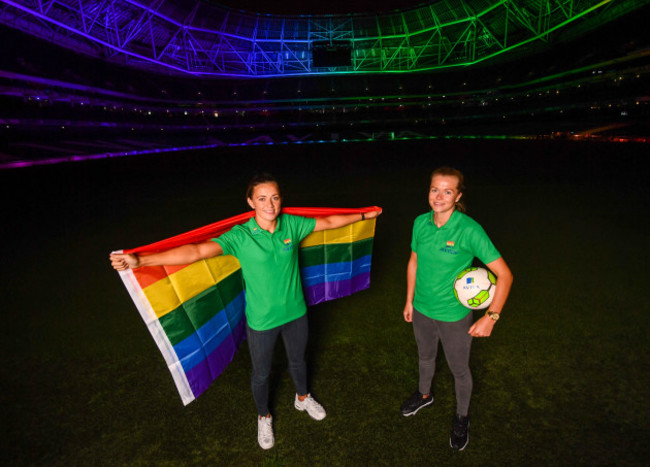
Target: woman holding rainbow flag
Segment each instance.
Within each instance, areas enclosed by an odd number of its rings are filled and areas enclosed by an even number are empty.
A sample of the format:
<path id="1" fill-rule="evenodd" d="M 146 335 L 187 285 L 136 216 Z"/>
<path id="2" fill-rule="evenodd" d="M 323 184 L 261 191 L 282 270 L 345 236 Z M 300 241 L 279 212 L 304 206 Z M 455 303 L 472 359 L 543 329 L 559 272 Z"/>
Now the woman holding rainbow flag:
<path id="1" fill-rule="evenodd" d="M 289 370 L 296 389 L 294 405 L 297 410 L 306 412 L 317 421 L 326 417 L 325 409 L 307 391 L 307 370 L 304 356 L 307 342 L 308 328 L 306 305 L 301 283 L 298 261 L 298 244 L 312 232 L 343 227 L 358 221 L 377 217 L 381 210 L 364 213 L 340 214 L 314 218 L 289 215 L 281 212 L 282 201 L 278 184 L 274 177 L 268 174 L 260 174 L 250 181 L 246 195 L 248 204 L 254 211 L 254 217 L 220 236 L 201 243 L 185 245 L 151 255 L 123 254 L 110 254 L 111 265 L 118 271 L 146 266 L 181 265 L 221 255 L 233 255 L 239 260 L 246 288 L 246 334 L 252 362 L 251 386 L 258 413 L 258 441 L 263 450 L 274 447 L 274 436 L 270 411 L 268 381 L 270 374 L 274 347 L 278 336 L 282 336 L 289 364 Z"/>
<path id="2" fill-rule="evenodd" d="M 407 269 L 407 297 L 403 314 L 405 321 L 412 322 L 419 355 L 419 389 L 401 405 L 402 416 L 409 416 L 432 404 L 431 383 L 434 376 L 438 343 L 442 343 L 446 359 L 454 377 L 456 397 L 456 411 L 450 436 L 450 447 L 461 452 L 469 443 L 469 420 L 468 413 L 473 383 L 469 365 L 470 348 L 473 337 L 489 337 L 506 302 L 513 280 L 511 271 L 480 225 L 463 213 L 464 209 L 461 199 L 464 189 L 464 178 L 461 172 L 449 167 L 442 167 L 432 172 L 428 198 L 431 211 L 417 217 L 414 223 L 411 246 L 411 254 Z M 453 292 L 453 283 L 456 275 L 471 264 L 476 256 L 498 277 L 495 295 L 487 313 L 473 323 L 472 311 L 462 306 L 456 299 Z"/>

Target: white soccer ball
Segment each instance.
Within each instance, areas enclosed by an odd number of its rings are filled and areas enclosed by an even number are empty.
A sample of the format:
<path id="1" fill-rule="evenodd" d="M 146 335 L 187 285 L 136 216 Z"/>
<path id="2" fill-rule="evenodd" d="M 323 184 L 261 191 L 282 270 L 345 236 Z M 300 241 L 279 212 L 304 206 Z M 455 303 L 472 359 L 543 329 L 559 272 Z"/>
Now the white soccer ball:
<path id="1" fill-rule="evenodd" d="M 458 274 L 454 282 L 454 293 L 459 302 L 464 306 L 473 310 L 481 310 L 489 307 L 494 297 L 496 286 L 496 278 L 491 272 L 486 269 L 478 267 L 469 267 Z"/>

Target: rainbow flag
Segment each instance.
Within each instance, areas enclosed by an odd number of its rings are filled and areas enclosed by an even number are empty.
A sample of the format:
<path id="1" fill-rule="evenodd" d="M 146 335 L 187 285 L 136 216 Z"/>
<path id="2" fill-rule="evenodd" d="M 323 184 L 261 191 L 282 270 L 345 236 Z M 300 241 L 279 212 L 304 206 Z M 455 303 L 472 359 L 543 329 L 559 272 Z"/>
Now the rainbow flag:
<path id="1" fill-rule="evenodd" d="M 179 392 L 182 402 L 187 405 L 206 390 L 232 360 L 245 336 L 245 296 L 240 266 L 234 256 L 221 256 L 181 266 L 142 267 L 119 272 L 121 278 L 164 358 Z M 300 263 L 303 289 L 307 303 L 311 305 L 346 296 L 369 287 L 375 219 L 357 222 L 342 228 L 311 233 L 300 245 Z M 122 251 L 126 253 L 150 254 L 186 244 L 209 240 L 248 220 L 255 213 L 251 211 L 153 244 Z M 316 208 L 283 208 L 284 213 L 309 217 L 368 212 L 379 210 L 378 206 L 358 209 Z"/>

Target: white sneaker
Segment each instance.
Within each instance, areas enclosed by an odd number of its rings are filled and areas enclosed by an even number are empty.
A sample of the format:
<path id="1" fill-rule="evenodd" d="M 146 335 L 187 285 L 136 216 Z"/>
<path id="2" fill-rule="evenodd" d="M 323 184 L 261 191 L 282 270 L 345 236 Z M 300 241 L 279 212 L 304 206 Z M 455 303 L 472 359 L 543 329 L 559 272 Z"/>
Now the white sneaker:
<path id="1" fill-rule="evenodd" d="M 294 405 L 297 410 L 302 411 L 306 411 L 313 419 L 318 420 L 323 420 L 326 416 L 326 412 L 322 405 L 315 400 L 309 393 L 302 402 L 300 401 L 296 393 L 295 401 Z"/>
<path id="2" fill-rule="evenodd" d="M 261 448 L 266 450 L 272 448 L 274 445 L 274 436 L 272 424 L 272 416 L 264 417 L 258 417 L 258 442 Z"/>

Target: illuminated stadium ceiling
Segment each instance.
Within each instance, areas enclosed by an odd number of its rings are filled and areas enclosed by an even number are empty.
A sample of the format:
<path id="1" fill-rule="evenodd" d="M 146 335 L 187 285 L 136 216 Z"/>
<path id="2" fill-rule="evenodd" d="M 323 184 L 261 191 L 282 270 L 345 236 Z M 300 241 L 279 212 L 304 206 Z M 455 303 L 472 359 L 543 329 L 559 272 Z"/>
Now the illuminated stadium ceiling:
<path id="1" fill-rule="evenodd" d="M 270 2 L 263 0 L 205 0 L 212 4 L 225 6 L 235 10 L 256 13 L 280 15 L 342 15 L 353 13 L 369 13 L 373 14 L 391 12 L 402 10 L 412 9 L 426 3 L 431 3 L 424 0 L 329 0 L 325 1 L 303 0 L 284 0 L 280 2 Z"/>
<path id="2" fill-rule="evenodd" d="M 334 75 L 380 73 L 408 73 L 467 66 L 481 62 L 532 42 L 549 41 L 556 32 L 594 18 L 604 22 L 644 3 L 640 0 L 444 0 L 425 3 L 411 9 L 380 14 L 304 15 L 284 16 L 243 12 L 200 0 L 151 0 L 142 3 L 132 0 L 0 0 L 0 22 L 79 51 L 139 67 L 166 69 L 194 76 L 247 77 Z"/>

